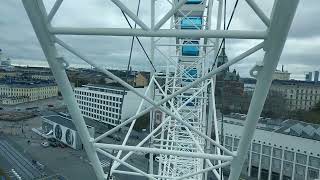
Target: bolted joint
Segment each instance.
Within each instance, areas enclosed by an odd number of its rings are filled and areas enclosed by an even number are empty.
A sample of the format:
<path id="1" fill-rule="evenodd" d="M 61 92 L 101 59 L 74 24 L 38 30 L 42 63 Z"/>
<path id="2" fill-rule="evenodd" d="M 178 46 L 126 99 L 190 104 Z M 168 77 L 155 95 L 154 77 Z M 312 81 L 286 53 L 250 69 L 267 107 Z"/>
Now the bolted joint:
<path id="1" fill-rule="evenodd" d="M 64 69 L 67 69 L 69 67 L 69 63 L 63 58 L 65 57 L 59 56 L 55 58 L 57 59 L 56 60 L 61 64 Z"/>
<path id="2" fill-rule="evenodd" d="M 252 78 L 257 78 L 259 74 L 259 73 L 263 67 L 264 65 L 262 61 L 260 61 L 256 62 L 256 65 L 252 68 L 251 68 L 250 72 L 250 76 L 254 77 Z"/>

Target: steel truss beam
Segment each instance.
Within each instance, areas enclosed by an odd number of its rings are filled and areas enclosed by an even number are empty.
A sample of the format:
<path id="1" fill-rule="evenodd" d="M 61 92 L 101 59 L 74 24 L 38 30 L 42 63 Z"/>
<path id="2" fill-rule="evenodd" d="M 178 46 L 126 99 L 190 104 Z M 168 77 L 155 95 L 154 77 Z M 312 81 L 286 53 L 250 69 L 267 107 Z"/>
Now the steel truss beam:
<path id="1" fill-rule="evenodd" d="M 121 36 L 156 37 L 170 37 L 193 38 L 222 38 L 245 39 L 266 39 L 267 31 L 256 31 L 234 30 L 227 30 L 229 31 L 221 30 L 200 30 L 196 31 L 192 30 L 186 30 L 166 29 L 162 29 L 155 31 L 152 30 L 148 31 L 140 29 L 118 28 L 85 28 L 63 27 L 52 27 L 48 29 L 52 34 L 61 35 L 84 35 L 107 36 Z"/>
<path id="2" fill-rule="evenodd" d="M 232 162 L 230 175 L 228 180 L 238 180 L 242 169 L 243 164 L 247 155 L 248 150 L 255 131 L 255 128 L 263 108 L 272 80 L 272 76 L 275 71 L 277 66 L 283 49 L 287 38 L 288 33 L 292 23 L 299 1 L 300 0 L 276 0 L 273 9 L 269 31 L 268 39 L 264 48 L 266 52 L 264 56 L 263 63 L 263 68 L 258 72 L 257 81 L 254 93 L 250 103 L 250 105 L 241 138 L 240 140 L 236 158 Z"/>

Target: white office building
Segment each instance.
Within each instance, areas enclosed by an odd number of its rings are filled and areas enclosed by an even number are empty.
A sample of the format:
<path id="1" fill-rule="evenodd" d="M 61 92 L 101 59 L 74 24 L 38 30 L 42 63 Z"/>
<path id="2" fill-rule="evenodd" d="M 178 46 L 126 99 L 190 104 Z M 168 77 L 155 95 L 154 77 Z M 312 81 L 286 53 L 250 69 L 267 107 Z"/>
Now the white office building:
<path id="1" fill-rule="evenodd" d="M 256 130 L 248 155 L 248 157 L 243 168 L 243 174 L 259 180 L 314 180 L 319 178 L 320 162 L 320 126 L 293 120 L 280 121 L 276 121 L 269 118 L 265 119 L 261 118 Z M 245 115 L 240 118 L 234 114 L 231 116 L 224 117 L 224 137 L 225 147 L 232 151 L 236 151 L 242 134 Z"/>
<path id="2" fill-rule="evenodd" d="M 104 85 L 85 85 L 82 87 L 74 89 L 75 95 L 80 108 L 84 117 L 108 124 L 114 126 L 119 125 L 122 121 L 134 116 L 138 108 L 141 98 L 139 97 L 129 90 L 123 87 L 112 86 Z M 136 90 L 143 94 L 146 89 L 144 88 L 136 88 Z"/>

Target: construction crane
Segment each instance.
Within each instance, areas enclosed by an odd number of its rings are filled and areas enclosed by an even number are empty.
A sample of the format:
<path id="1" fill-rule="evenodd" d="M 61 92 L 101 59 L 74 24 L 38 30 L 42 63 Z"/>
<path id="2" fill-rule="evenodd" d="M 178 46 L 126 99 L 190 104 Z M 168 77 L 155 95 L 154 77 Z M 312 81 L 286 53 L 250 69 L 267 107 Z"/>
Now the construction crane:
<path id="1" fill-rule="evenodd" d="M 272 74 L 276 69 L 294 17 L 299 0 L 275 0 L 270 18 L 253 0 L 245 1 L 265 26 L 265 30 L 228 30 L 225 25 L 222 30 L 222 23 L 226 18 L 226 0 L 162 0 L 171 4 L 171 9 L 167 12 L 156 22 L 157 12 L 161 11 L 161 6 L 157 6 L 161 1 L 150 0 L 150 11 L 151 23 L 145 23 L 120 0 L 109 0 L 137 25 L 137 28 L 58 27 L 52 25 L 51 22 L 63 1 L 57 0 L 50 11 L 46 11 L 43 0 L 22 0 L 24 6 L 66 104 L 86 150 L 88 157 L 99 180 L 106 179 L 112 175 L 121 174 L 144 177 L 151 179 L 190 179 L 197 180 L 208 179 L 208 173 L 212 172 L 217 179 L 223 179 L 221 168 L 230 167 L 229 180 L 235 180 L 239 179 L 253 135 L 272 81 Z M 90 137 L 65 71 L 68 61 L 63 58 L 57 50 L 57 45 L 62 47 L 120 84 L 133 92 L 142 99 L 136 114 L 96 138 Z M 151 43 L 150 58 L 151 62 L 157 61 L 156 53 L 164 57 L 166 66 L 165 71 L 157 71 L 159 67 L 151 70 L 150 82 L 144 95 L 133 87 L 62 40 L 56 35 L 77 35 L 149 37 Z M 250 75 L 258 79 L 245 122 L 244 129 L 236 152 L 230 150 L 221 145 L 219 139 L 221 133 L 218 128 L 217 111 L 215 105 L 215 97 L 216 75 L 259 50 L 264 50 L 264 56 L 262 61 L 257 62 L 250 71 Z M 220 49 L 220 45 L 226 39 L 254 39 L 262 41 L 219 67 L 212 57 L 217 57 Z M 137 118 L 150 112 L 150 133 L 135 146 L 128 146 L 127 142 Z M 121 145 L 102 143 L 102 139 L 127 125 L 131 125 Z M 147 171 L 137 168 L 134 163 L 127 161 L 130 156 L 138 152 L 149 153 L 149 167 Z M 103 155 L 113 160 L 112 167 L 106 172 L 102 169 L 98 154 Z M 128 170 L 120 170 L 119 166 L 126 166 Z M 159 166 L 153 165 L 154 156 Z M 165 29 L 166 22 L 170 22 L 170 27 Z M 214 11 L 218 16 L 212 16 Z M 162 42 L 166 38 L 170 40 Z"/>

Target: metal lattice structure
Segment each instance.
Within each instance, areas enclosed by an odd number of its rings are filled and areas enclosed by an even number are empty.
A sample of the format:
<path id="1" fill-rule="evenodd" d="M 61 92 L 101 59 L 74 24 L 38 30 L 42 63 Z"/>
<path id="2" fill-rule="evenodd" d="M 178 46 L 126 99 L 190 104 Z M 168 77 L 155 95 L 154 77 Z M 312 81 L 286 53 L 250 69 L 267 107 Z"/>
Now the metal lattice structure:
<path id="1" fill-rule="evenodd" d="M 231 170 L 229 180 L 235 180 L 239 178 L 256 125 L 264 104 L 272 79 L 272 75 L 276 68 L 284 46 L 299 0 L 275 0 L 271 17 L 267 17 L 257 4 L 252 0 L 245 0 L 266 26 L 266 30 L 260 31 L 236 30 L 221 30 L 223 0 L 219 0 L 216 7 L 212 7 L 214 0 L 177 0 L 167 1 L 173 6 L 159 21 L 155 23 L 156 9 L 155 0 L 151 0 L 151 28 L 119 0 L 110 0 L 118 7 L 140 27 L 136 29 L 124 28 L 95 28 L 67 27 L 52 27 L 51 21 L 61 5 L 62 0 L 57 0 L 51 10 L 47 13 L 42 0 L 22 0 L 23 4 L 61 92 L 83 143 L 94 170 L 98 179 L 106 179 L 109 172 L 105 172 L 102 168 L 98 153 L 112 159 L 113 163 L 109 174 L 123 174 L 146 177 L 150 179 L 207 179 L 207 174 L 210 170 L 218 179 L 222 179 L 221 171 L 222 167 L 230 166 Z M 64 48 L 133 92 L 142 99 L 136 115 L 124 121 L 120 124 L 96 138 L 91 138 L 88 132 L 65 71 L 65 67 L 68 63 L 57 52 L 57 44 Z M 151 41 L 150 60 L 155 61 L 155 52 L 166 58 L 166 72 L 156 72 L 151 70 L 150 83 L 144 95 L 140 93 L 127 83 L 58 38 L 57 35 L 127 36 L 150 37 Z M 261 49 L 265 51 L 263 61 L 254 66 L 249 73 L 257 79 L 256 88 L 252 98 L 243 133 L 237 152 L 231 152 L 219 143 L 219 131 L 217 127 L 217 121 L 214 95 L 215 91 L 216 74 Z M 221 66 L 213 65 L 213 60 L 209 58 L 211 52 L 215 58 L 218 54 L 221 38 L 244 39 L 258 39 L 262 42 L 234 58 Z M 150 134 L 135 146 L 128 146 L 127 142 L 137 118 L 151 112 Z M 137 152 L 150 153 L 149 168 L 148 172 L 141 170 L 125 160 Z M 107 144 L 99 141 L 130 123 L 130 127 L 121 145 Z M 215 29 L 211 29 L 212 11 L 217 12 Z M 157 154 L 158 169 L 154 169 L 153 154 Z M 171 19 L 171 25 L 169 29 L 165 29 L 163 25 Z M 160 43 L 162 38 L 171 38 L 170 43 Z M 130 171 L 118 170 L 119 165 L 126 166 Z M 161 114 L 160 119 L 155 116 L 156 109 Z M 113 155 L 109 150 L 118 150 L 117 155 Z M 166 47 L 172 51 L 165 51 L 163 47 Z M 170 71 L 172 66 L 175 71 Z M 150 146 L 146 145 L 151 142 Z"/>

